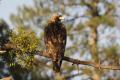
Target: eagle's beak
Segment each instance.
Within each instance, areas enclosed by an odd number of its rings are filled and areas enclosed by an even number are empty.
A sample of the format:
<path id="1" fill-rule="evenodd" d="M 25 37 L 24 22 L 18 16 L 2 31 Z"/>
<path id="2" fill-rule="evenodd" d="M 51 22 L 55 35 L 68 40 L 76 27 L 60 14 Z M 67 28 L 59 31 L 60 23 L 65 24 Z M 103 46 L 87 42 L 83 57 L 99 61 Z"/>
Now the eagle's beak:
<path id="1" fill-rule="evenodd" d="M 58 19 L 63 20 L 65 19 L 65 16 L 62 16 Z"/>
<path id="2" fill-rule="evenodd" d="M 62 16 L 58 18 L 62 21 L 60 22 L 63 22 L 65 21 L 65 16 Z"/>

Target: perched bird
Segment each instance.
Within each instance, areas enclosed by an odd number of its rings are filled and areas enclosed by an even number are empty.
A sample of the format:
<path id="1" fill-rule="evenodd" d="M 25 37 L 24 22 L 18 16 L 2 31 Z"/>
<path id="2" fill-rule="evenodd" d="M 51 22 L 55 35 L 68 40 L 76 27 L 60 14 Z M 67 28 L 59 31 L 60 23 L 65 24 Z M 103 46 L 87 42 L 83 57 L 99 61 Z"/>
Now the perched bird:
<path id="1" fill-rule="evenodd" d="M 51 59 L 52 57 L 53 65 L 53 70 L 57 73 L 61 72 L 60 71 L 61 66 L 63 57 L 64 57 L 65 48 L 66 44 L 66 36 L 67 38 L 66 34 L 67 35 L 65 26 L 64 25 L 62 22 L 62 21 L 64 18 L 63 16 L 56 14 L 54 14 L 50 19 L 48 22 L 48 25 L 45 27 L 44 32 L 44 39 L 46 48 L 46 52 L 50 57 Z"/>

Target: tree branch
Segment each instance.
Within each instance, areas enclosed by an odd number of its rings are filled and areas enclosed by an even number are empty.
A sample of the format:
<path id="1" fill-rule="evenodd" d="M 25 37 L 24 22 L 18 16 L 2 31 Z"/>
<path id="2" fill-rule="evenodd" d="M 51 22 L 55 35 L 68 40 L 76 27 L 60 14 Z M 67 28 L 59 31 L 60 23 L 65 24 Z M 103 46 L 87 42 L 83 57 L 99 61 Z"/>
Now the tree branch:
<path id="1" fill-rule="evenodd" d="M 71 58 L 64 56 L 63 60 L 70 62 L 74 64 L 79 64 L 91 66 L 99 69 L 107 69 L 116 70 L 120 70 L 120 66 L 106 65 L 101 65 L 100 63 L 96 63 L 89 61 L 84 61 L 76 59 Z"/>
<path id="2" fill-rule="evenodd" d="M 75 59 L 68 57 L 64 56 L 63 59 L 65 61 L 70 62 L 74 64 L 78 64 L 91 66 L 94 67 L 98 69 L 107 69 L 116 70 L 120 70 L 120 66 L 106 65 L 101 65 L 99 61 L 99 63 L 97 63 L 90 61 L 84 61 L 76 59 Z M 48 52 L 45 51 L 37 51 L 36 53 L 41 56 L 43 56 L 49 58 L 51 57 L 46 53 Z M 4 52 L 6 52 L 5 49 L 14 48 L 12 49 L 16 48 L 15 49 L 17 48 L 14 46 L 10 46 L 6 45 L 5 47 L 4 45 Z M 1 48 L 0 50 L 2 50 Z"/>

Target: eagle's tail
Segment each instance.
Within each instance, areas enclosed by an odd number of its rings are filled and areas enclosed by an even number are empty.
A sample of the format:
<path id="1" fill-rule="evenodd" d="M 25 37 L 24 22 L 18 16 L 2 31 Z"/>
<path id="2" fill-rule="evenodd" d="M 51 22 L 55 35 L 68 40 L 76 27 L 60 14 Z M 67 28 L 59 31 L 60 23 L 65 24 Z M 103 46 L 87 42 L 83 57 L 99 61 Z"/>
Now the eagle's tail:
<path id="1" fill-rule="evenodd" d="M 62 65 L 62 60 L 58 61 L 60 60 L 56 61 L 53 61 L 53 69 L 55 72 L 56 73 L 60 73 L 61 63 Z"/>

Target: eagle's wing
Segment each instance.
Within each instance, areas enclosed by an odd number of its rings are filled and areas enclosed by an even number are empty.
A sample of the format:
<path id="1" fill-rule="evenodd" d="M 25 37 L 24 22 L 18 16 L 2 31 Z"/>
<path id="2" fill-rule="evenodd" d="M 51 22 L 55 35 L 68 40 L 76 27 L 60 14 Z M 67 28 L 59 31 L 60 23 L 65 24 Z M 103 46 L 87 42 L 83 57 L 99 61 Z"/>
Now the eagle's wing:
<path id="1" fill-rule="evenodd" d="M 57 52 L 55 57 L 55 61 L 53 61 L 53 70 L 56 72 L 60 72 L 60 70 L 62 62 L 64 55 L 66 43 L 67 36 L 65 35 L 67 35 L 66 30 L 63 24 L 62 25 L 58 25 L 57 27 L 58 31 L 57 29 L 56 32 L 57 36 L 56 34 L 57 40 L 57 44 L 56 48 Z"/>
<path id="2" fill-rule="evenodd" d="M 66 30 L 63 24 L 58 26 L 54 26 L 48 25 L 49 26 L 45 27 L 44 32 L 44 40 L 46 48 L 47 51 L 48 49 L 50 53 L 57 53 L 55 52 L 59 53 L 62 53 L 60 52 L 64 53 L 66 44 L 66 34 L 67 36 Z M 52 50 L 53 49 L 55 48 L 55 50 Z M 51 51 L 55 51 L 53 52 Z"/>
<path id="3" fill-rule="evenodd" d="M 46 48 L 47 49 L 50 45 L 49 44 L 51 43 L 49 43 L 51 40 L 50 36 L 51 30 L 50 32 L 49 27 L 45 27 L 44 32 L 44 40 Z"/>
<path id="4" fill-rule="evenodd" d="M 65 25 L 61 25 L 61 28 L 60 26 L 61 29 L 60 28 L 58 35 L 59 33 L 58 38 L 58 40 L 59 44 L 62 49 L 65 49 L 67 36 L 65 35 L 67 35 L 66 30 L 64 26 Z"/>
<path id="5" fill-rule="evenodd" d="M 45 27 L 44 32 L 44 40 L 46 48 L 49 48 L 50 44 L 52 46 L 57 46 L 55 47 L 60 46 L 58 47 L 62 46 L 60 47 L 65 48 L 66 42 L 66 34 L 67 36 L 66 30 L 64 26 L 65 25 L 60 25 L 63 27 L 57 28 L 54 26 L 49 26 Z"/>

